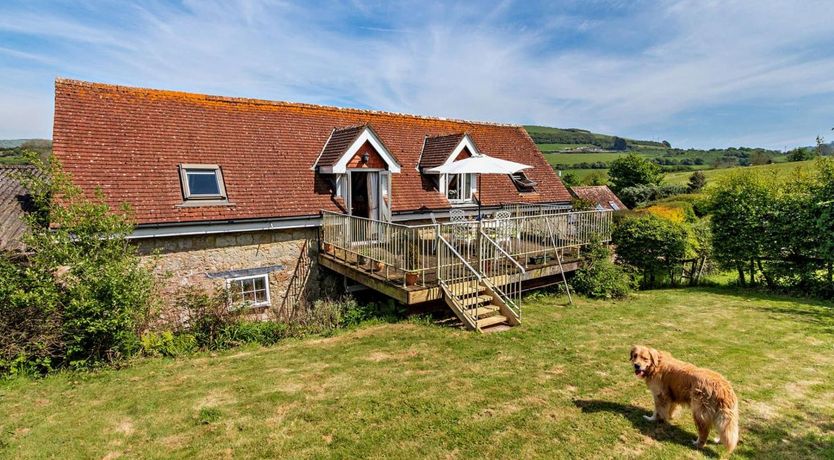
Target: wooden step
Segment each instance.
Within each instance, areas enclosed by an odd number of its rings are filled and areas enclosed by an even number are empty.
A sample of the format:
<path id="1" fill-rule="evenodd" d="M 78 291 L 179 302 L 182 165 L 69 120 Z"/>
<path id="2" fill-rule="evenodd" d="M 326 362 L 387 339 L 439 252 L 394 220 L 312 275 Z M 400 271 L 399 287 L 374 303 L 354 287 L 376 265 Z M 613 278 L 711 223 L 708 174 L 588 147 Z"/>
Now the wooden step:
<path id="1" fill-rule="evenodd" d="M 479 305 L 488 303 L 492 301 L 492 296 L 488 295 L 480 295 L 476 297 L 469 297 L 462 299 L 460 303 L 465 308 L 471 307 L 475 305 Z"/>
<path id="2" fill-rule="evenodd" d="M 480 284 L 479 284 L 475 290 L 472 283 L 467 282 L 465 283 L 456 283 L 449 286 L 449 291 L 458 296 L 463 296 L 477 293 L 481 293 L 485 291 L 486 287 Z"/>
<path id="3" fill-rule="evenodd" d="M 502 315 L 496 315 L 486 318 L 480 319 L 476 322 L 479 329 L 480 328 L 484 328 L 498 324 L 507 322 L 507 318 Z"/>
<path id="4" fill-rule="evenodd" d="M 479 319 L 487 317 L 492 315 L 500 311 L 500 307 L 491 304 L 480 307 L 466 310 L 469 315 L 474 316 Z"/>

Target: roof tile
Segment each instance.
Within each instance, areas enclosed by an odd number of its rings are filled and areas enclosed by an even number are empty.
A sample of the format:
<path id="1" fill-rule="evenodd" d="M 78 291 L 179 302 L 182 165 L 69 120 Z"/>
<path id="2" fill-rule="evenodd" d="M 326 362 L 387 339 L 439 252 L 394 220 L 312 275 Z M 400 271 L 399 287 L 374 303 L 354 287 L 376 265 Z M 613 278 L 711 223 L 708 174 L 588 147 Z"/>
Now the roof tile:
<path id="1" fill-rule="evenodd" d="M 313 168 L 335 128 L 370 126 L 402 166 L 401 173 L 392 176 L 393 211 L 448 208 L 449 203 L 417 169 L 426 138 L 466 132 L 484 154 L 532 165 L 525 173 L 539 184 L 537 197 L 525 197 L 517 191 L 509 176 L 484 175 L 481 180 L 485 205 L 525 201 L 544 202 L 569 201 L 570 195 L 522 127 L 304 104 L 212 96 L 171 91 L 144 89 L 60 79 L 56 80 L 53 152 L 76 183 L 91 195 L 100 187 L 113 207 L 125 202 L 132 205 L 138 224 L 254 219 L 317 215 L 321 210 L 342 211 L 340 203 L 332 198 L 327 183 Z M 177 166 L 184 163 L 220 164 L 232 207 L 179 207 L 183 200 Z"/>

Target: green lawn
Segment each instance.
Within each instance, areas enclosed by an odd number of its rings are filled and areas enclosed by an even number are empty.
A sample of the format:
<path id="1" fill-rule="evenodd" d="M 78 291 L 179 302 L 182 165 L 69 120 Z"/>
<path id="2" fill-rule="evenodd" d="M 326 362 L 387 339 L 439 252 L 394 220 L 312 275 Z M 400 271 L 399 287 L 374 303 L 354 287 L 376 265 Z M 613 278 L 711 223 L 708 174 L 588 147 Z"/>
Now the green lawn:
<path id="1" fill-rule="evenodd" d="M 775 163 L 767 165 L 703 170 L 708 180 L 708 182 L 739 170 L 748 171 L 760 170 L 761 171 L 771 171 L 776 172 L 780 176 L 793 173 L 798 169 L 804 169 L 812 166 L 815 160 L 807 160 L 809 161 Z M 676 172 L 665 174 L 665 183 L 678 184 L 683 185 L 687 183 L 692 172 Z"/>
<path id="2" fill-rule="evenodd" d="M 652 424 L 641 417 L 650 413 L 651 395 L 632 374 L 627 354 L 632 343 L 643 343 L 671 351 L 679 357 L 724 373 L 733 383 L 741 401 L 741 443 L 738 458 L 801 458 L 834 456 L 834 323 L 831 305 L 720 290 L 661 290 L 639 294 L 626 302 L 578 301 L 576 306 L 565 306 L 563 298 L 543 297 L 526 302 L 522 326 L 506 332 L 484 335 L 418 322 L 370 325 L 331 337 L 289 341 L 270 348 L 252 347 L 180 360 L 142 360 L 125 369 L 88 374 L 63 374 L 36 381 L 21 379 L 0 383 L 0 455 L 9 458 L 183 458 L 356 458 L 509 458 L 600 457 L 702 458 L 689 444 L 696 434 L 688 410 L 672 425 Z M 710 445 L 704 453 L 715 457 L 723 449 Z"/>

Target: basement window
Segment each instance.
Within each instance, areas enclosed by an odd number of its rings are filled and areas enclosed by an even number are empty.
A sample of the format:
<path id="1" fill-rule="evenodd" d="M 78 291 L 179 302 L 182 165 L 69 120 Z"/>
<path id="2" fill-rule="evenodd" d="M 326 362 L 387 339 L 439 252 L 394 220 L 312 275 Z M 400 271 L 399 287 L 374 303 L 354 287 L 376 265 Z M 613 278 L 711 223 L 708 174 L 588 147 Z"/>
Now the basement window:
<path id="1" fill-rule="evenodd" d="M 227 198 L 221 169 L 218 165 L 196 164 L 182 164 L 180 168 L 181 181 L 183 194 L 185 200 L 224 200 Z"/>
<path id="2" fill-rule="evenodd" d="M 267 274 L 252 276 L 226 279 L 226 285 L 230 295 L 231 303 L 236 306 L 241 307 L 258 307 L 270 305 L 270 298 L 268 276 Z"/>
<path id="3" fill-rule="evenodd" d="M 522 172 L 518 172 L 511 175 L 511 178 L 516 187 L 519 192 L 524 193 L 534 192 L 537 182 L 530 179 Z"/>

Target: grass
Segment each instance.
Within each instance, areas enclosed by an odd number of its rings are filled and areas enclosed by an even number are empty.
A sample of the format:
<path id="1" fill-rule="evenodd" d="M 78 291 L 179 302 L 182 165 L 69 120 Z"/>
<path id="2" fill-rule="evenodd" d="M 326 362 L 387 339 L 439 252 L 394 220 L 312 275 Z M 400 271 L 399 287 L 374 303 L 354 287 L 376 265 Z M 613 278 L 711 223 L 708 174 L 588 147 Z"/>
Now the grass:
<path id="1" fill-rule="evenodd" d="M 799 169 L 803 169 L 813 166 L 815 160 L 809 160 L 798 162 L 785 162 L 769 164 L 769 165 L 715 169 L 703 170 L 702 172 L 706 175 L 708 182 L 740 170 L 747 171 L 770 171 L 775 172 L 780 175 L 789 174 Z M 666 173 L 665 178 L 666 183 L 685 185 L 693 172 L 688 172 Z"/>
<path id="2" fill-rule="evenodd" d="M 157 458 L 273 457 L 278 458 L 415 458 L 588 458 L 697 458 L 720 455 L 722 448 L 710 446 L 702 453 L 689 446 L 696 433 L 688 411 L 672 425 L 653 424 L 641 417 L 650 413 L 651 397 L 644 384 L 633 377 L 627 357 L 631 343 L 644 343 L 668 350 L 679 357 L 723 372 L 733 383 L 741 399 L 741 443 L 738 458 L 801 458 L 834 456 L 834 326 L 832 305 L 716 289 L 646 291 L 622 302 L 578 300 L 576 306 L 565 306 L 564 299 L 544 296 L 527 300 L 522 326 L 506 332 L 483 335 L 417 322 L 368 326 L 331 337 L 295 340 L 267 348 L 247 348 L 177 360 L 142 360 L 123 370 L 60 374 L 40 380 L 15 379 L 0 384 L 0 454 L 9 458 L 114 458 L 118 456 Z"/>

